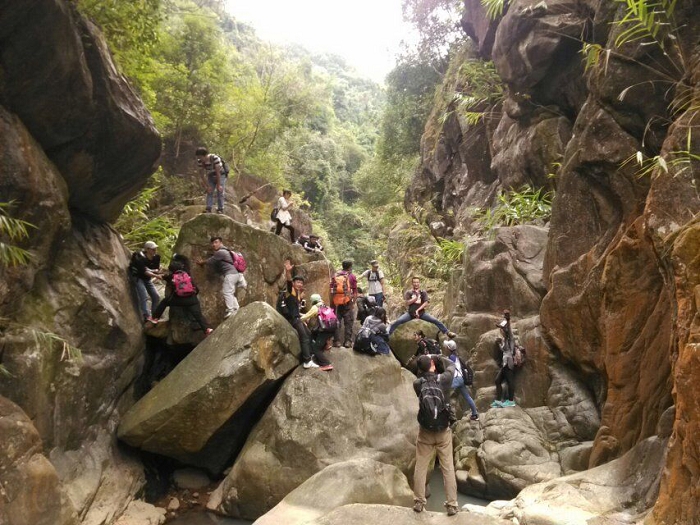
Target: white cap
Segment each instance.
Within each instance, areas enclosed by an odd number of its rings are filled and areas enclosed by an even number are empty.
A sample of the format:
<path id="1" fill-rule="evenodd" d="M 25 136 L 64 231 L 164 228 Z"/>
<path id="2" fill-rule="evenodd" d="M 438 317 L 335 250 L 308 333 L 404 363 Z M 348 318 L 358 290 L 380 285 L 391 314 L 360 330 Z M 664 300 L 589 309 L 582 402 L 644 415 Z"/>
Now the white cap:
<path id="1" fill-rule="evenodd" d="M 156 243 L 152 241 L 148 241 L 144 243 L 143 248 L 146 249 L 157 249 L 157 247 L 158 247 Z"/>
<path id="2" fill-rule="evenodd" d="M 443 342 L 443 346 L 447 349 L 451 351 L 455 351 L 457 349 L 457 345 L 455 341 L 453 340 L 446 340 Z"/>

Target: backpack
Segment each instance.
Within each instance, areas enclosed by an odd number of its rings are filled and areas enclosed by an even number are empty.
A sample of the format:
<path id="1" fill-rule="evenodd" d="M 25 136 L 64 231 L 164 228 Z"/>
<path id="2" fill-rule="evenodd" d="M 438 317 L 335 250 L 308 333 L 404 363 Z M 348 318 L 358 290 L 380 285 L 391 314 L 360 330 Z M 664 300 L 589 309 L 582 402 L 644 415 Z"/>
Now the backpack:
<path id="1" fill-rule="evenodd" d="M 432 354 L 441 354 L 440 346 L 437 340 L 429 338 L 424 338 L 425 347 L 422 351 L 423 355 Z M 419 346 L 419 351 L 421 351 L 420 344 Z"/>
<path id="2" fill-rule="evenodd" d="M 244 273 L 247 268 L 247 263 L 242 254 L 238 252 L 236 252 L 229 250 L 234 268 L 240 273 Z"/>
<path id="3" fill-rule="evenodd" d="M 179 297 L 188 297 L 196 295 L 196 289 L 193 283 L 190 275 L 186 272 L 181 270 L 175 272 L 172 276 L 172 282 L 174 287 L 175 295 Z"/>
<path id="4" fill-rule="evenodd" d="M 514 360 L 514 366 L 519 368 L 523 366 L 526 360 L 527 353 L 525 348 L 519 345 L 516 345 L 514 355 L 513 362 Z"/>
<path id="5" fill-rule="evenodd" d="M 271 212 L 270 216 L 270 220 L 274 222 L 275 221 L 276 221 L 279 211 L 280 210 L 276 207 L 274 207 Z"/>
<path id="6" fill-rule="evenodd" d="M 438 383 L 437 377 L 422 377 L 419 394 L 419 409 L 417 418 L 420 425 L 427 430 L 436 431 L 440 431 L 448 428 L 450 419 L 449 404 L 445 402 L 444 394 Z"/>
<path id="7" fill-rule="evenodd" d="M 348 274 L 336 274 L 334 281 L 334 286 L 332 291 L 333 297 L 332 301 L 334 306 L 339 306 L 348 304 L 352 298 L 351 298 Z"/>
<path id="8" fill-rule="evenodd" d="M 368 354 L 373 356 L 377 354 L 376 350 L 372 346 L 370 338 L 371 332 L 368 328 L 362 327 L 358 332 L 355 338 L 353 346 L 353 350 L 360 353 Z"/>
<path id="9" fill-rule="evenodd" d="M 471 366 L 460 359 L 460 363 L 462 367 L 462 373 L 465 385 L 469 386 L 473 385 L 474 372 Z"/>
<path id="10" fill-rule="evenodd" d="M 276 308 L 277 312 L 281 314 L 284 318 L 290 321 L 290 315 L 288 306 L 287 301 L 289 295 L 286 290 L 281 290 L 278 295 L 277 303 L 276 304 Z"/>
<path id="11" fill-rule="evenodd" d="M 322 305 L 319 309 L 318 316 L 318 331 L 326 333 L 334 333 L 338 325 L 338 320 L 336 315 L 333 309 L 326 305 Z"/>
<path id="12" fill-rule="evenodd" d="M 223 158 L 219 157 L 220 158 L 221 166 L 221 175 L 226 178 L 229 174 L 230 170 L 226 162 Z"/>

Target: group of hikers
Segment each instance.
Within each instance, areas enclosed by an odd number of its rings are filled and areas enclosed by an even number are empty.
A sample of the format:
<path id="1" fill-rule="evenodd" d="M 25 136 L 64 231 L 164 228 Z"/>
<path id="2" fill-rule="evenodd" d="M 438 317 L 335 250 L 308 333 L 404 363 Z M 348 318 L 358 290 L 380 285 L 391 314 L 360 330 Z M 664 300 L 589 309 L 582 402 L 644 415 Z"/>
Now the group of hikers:
<path id="1" fill-rule="evenodd" d="M 479 414 L 468 387 L 473 384 L 474 371 L 459 356 L 456 335 L 439 320 L 428 313 L 429 298 L 418 277 L 411 278 L 411 287 L 403 295 L 404 312 L 392 323 L 388 322 L 385 307 L 385 276 L 376 259 L 358 276 L 367 281 L 366 293 L 358 284 L 358 277 L 353 272 L 353 262 L 345 259 L 340 270 L 331 276 L 328 290 L 331 304 L 327 305 L 319 293 L 311 294 L 307 305 L 304 275 L 297 273 L 291 260 L 285 260 L 283 270 L 286 284 L 278 297 L 276 309 L 288 321 L 298 334 L 301 350 L 300 360 L 304 369 L 334 370 L 328 355 L 331 347 L 352 348 L 358 352 L 371 355 L 392 354 L 388 339 L 398 327 L 416 318 L 433 324 L 444 337 L 441 348 L 437 340 L 429 338 L 420 329 L 413 333 L 417 351 L 405 365 L 418 376 L 413 385 L 419 400 L 419 422 L 414 479 L 415 512 L 422 512 L 425 508 L 427 471 L 433 452 L 437 454 L 445 485 L 447 514 L 451 516 L 459 511 L 453 460 L 451 425 L 456 419 L 449 398 L 452 391 L 458 392 L 465 400 L 471 412 L 470 421 L 479 421 Z M 158 323 L 167 307 L 180 307 L 196 324 L 206 337 L 212 330 L 202 313 L 198 297 L 199 291 L 192 277 L 190 260 L 182 254 L 174 254 L 166 270 L 162 269 L 156 243 L 148 240 L 132 257 L 129 269 L 144 322 L 153 325 Z M 210 238 L 211 254 L 207 259 L 197 259 L 195 263 L 207 267 L 221 277 L 226 319 L 235 315 L 239 308 L 235 291 L 248 286 L 245 277 L 246 261 L 242 254 L 225 246 L 220 236 Z M 524 361 L 525 351 L 516 341 L 511 324 L 510 311 L 504 310 L 502 319 L 497 325 L 501 333 L 499 340 L 499 370 L 495 380 L 497 396 L 490 406 L 495 408 L 514 407 L 514 372 Z M 206 211 L 211 212 L 216 192 L 217 213 L 223 213 L 225 182 L 228 169 L 219 156 L 208 153 L 205 147 L 196 149 L 197 162 L 205 172 L 203 183 L 207 190 Z M 285 189 L 272 214 L 277 236 L 284 228 L 289 231 L 291 242 L 300 244 L 309 252 L 321 252 L 323 248 L 316 234 L 298 239 L 291 223 L 291 191 Z M 165 297 L 161 300 L 153 280 L 165 281 Z M 360 330 L 354 335 L 355 319 L 360 320 Z M 503 393 L 502 383 L 507 384 L 507 396 Z"/>

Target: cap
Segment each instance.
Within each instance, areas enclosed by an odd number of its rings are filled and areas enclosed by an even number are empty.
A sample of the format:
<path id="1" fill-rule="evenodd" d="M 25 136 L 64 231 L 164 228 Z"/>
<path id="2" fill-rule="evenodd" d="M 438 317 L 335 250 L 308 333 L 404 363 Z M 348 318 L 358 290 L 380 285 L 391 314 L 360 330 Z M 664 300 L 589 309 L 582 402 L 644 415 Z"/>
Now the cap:
<path id="1" fill-rule="evenodd" d="M 443 345 L 447 350 L 452 351 L 456 351 L 457 349 L 457 345 L 455 341 L 453 340 L 444 340 Z"/>
<path id="2" fill-rule="evenodd" d="M 143 248 L 146 249 L 157 249 L 157 247 L 158 247 L 156 243 L 152 241 L 148 241 L 144 243 Z"/>
<path id="3" fill-rule="evenodd" d="M 370 265 L 373 266 L 378 266 L 379 264 L 378 260 L 372 260 L 371 262 L 370 260 Z"/>
<path id="4" fill-rule="evenodd" d="M 311 303 L 314 304 L 321 302 L 322 302 L 322 297 L 318 294 L 312 294 L 310 297 Z"/>
<path id="5" fill-rule="evenodd" d="M 304 282 L 305 280 L 305 278 L 301 275 L 295 275 L 292 279 L 292 281 L 299 281 Z"/>

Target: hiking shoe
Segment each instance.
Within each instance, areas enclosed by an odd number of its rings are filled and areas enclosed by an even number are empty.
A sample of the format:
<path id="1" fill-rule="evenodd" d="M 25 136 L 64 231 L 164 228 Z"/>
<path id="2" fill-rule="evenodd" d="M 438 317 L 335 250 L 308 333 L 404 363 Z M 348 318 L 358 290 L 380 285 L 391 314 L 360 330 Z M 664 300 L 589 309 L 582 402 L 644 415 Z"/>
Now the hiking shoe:
<path id="1" fill-rule="evenodd" d="M 479 415 L 477 414 L 473 414 L 470 416 L 470 420 L 473 421 L 478 421 L 479 419 Z"/>
<path id="2" fill-rule="evenodd" d="M 316 368 L 320 368 L 318 364 L 317 364 L 312 360 L 308 361 L 303 364 L 303 368 L 307 369 Z"/>
<path id="3" fill-rule="evenodd" d="M 497 400 L 495 400 L 491 403 L 490 407 L 493 408 L 503 408 L 503 406 L 504 406 L 502 402 Z"/>
<path id="4" fill-rule="evenodd" d="M 353 345 L 350 343 L 345 343 L 343 346 L 343 347 L 351 349 Z"/>
<path id="5" fill-rule="evenodd" d="M 204 212 L 205 213 L 211 213 L 211 208 L 206 208 Z"/>
<path id="6" fill-rule="evenodd" d="M 448 516 L 452 516 L 456 515 L 459 511 L 459 507 L 455 505 L 446 505 L 447 510 L 447 514 Z"/>
<path id="7" fill-rule="evenodd" d="M 209 335 L 213 332 L 213 329 L 211 328 L 207 328 L 204 333 L 205 337 Z"/>
<path id="8" fill-rule="evenodd" d="M 450 331 L 449 330 L 446 334 L 448 338 L 453 339 L 458 335 L 454 332 Z"/>
<path id="9" fill-rule="evenodd" d="M 226 319 L 232 316 L 234 312 L 230 311 L 226 311 L 224 315 L 224 319 Z"/>
<path id="10" fill-rule="evenodd" d="M 413 508 L 414 512 L 419 513 L 423 511 L 424 509 L 424 503 L 419 501 L 416 501 L 414 504 Z"/>
<path id="11" fill-rule="evenodd" d="M 332 346 L 333 347 L 337 347 L 339 348 L 343 346 L 344 345 L 341 345 L 339 341 L 333 341 Z"/>
<path id="12" fill-rule="evenodd" d="M 222 209 L 217 209 L 216 213 L 219 214 L 223 214 L 224 212 L 224 210 Z"/>
<path id="13" fill-rule="evenodd" d="M 503 407 L 515 407 L 516 405 L 516 403 L 515 402 L 511 400 L 506 400 L 508 401 L 504 401 L 502 404 Z"/>
<path id="14" fill-rule="evenodd" d="M 332 371 L 334 368 L 332 364 L 328 364 L 328 365 L 321 366 L 320 365 L 319 370 L 324 371 Z"/>

